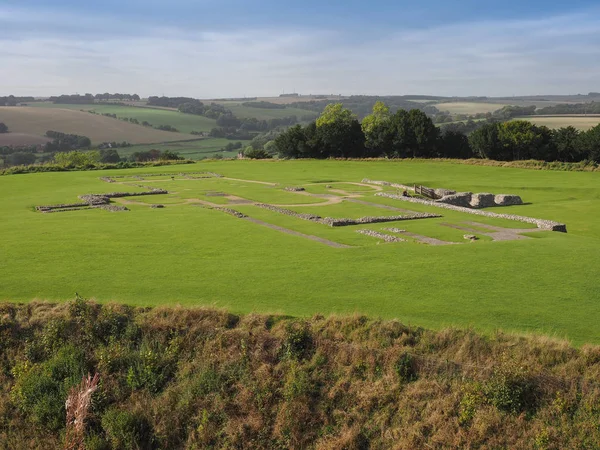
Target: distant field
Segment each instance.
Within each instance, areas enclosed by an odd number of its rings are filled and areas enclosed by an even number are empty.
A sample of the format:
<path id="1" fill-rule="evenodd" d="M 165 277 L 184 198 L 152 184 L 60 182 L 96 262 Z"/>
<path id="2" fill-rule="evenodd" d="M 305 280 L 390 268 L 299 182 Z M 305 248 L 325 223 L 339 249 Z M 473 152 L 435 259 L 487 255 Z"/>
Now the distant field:
<path id="1" fill-rule="evenodd" d="M 600 343 L 598 296 L 600 285 L 597 273 L 600 262 L 600 173 L 541 171 L 418 161 L 231 161 L 126 170 L 31 174 L 0 177 L 0 256 L 0 301 L 65 300 L 77 293 L 100 300 L 142 305 L 174 304 L 223 307 L 235 312 L 274 312 L 298 316 L 359 313 L 381 318 L 397 318 L 407 324 L 437 328 L 453 325 L 494 332 L 499 329 L 551 334 L 581 342 Z M 531 233 L 528 225 L 501 219 L 487 218 L 374 196 L 379 187 L 355 185 L 365 178 L 476 192 L 511 193 L 522 195 L 525 205 L 494 209 L 503 212 L 566 222 L 569 234 L 544 231 Z M 44 214 L 35 212 L 33 206 L 76 201 L 78 194 L 144 190 L 140 185 L 167 189 L 170 194 L 119 199 L 131 210 L 126 212 L 89 210 Z M 398 210 L 441 213 L 440 218 L 334 228 L 258 207 L 254 201 L 280 205 L 297 212 L 349 218 L 396 215 Z M 495 241 L 483 233 L 484 225 L 525 229 L 521 240 Z M 355 231 L 364 229 L 385 233 L 389 226 L 405 231 L 406 242 L 388 243 Z M 199 206 L 208 203 L 236 209 L 254 220 L 245 220 Z M 462 227 L 474 226 L 480 241 L 465 241 Z M 224 176 L 205 179 L 182 175 L 188 172 L 215 172 Z M 415 235 L 445 241 L 448 245 L 420 244 Z M 99 176 L 138 176 L 116 179 L 116 183 L 104 183 Z M 299 193 L 284 191 L 285 186 L 303 186 L 307 190 Z M 166 205 L 164 209 L 149 208 L 154 202 Z"/>
<path id="2" fill-rule="evenodd" d="M 324 98 L 316 98 L 312 96 L 301 96 L 297 97 L 260 97 L 255 100 L 246 100 L 249 101 L 262 101 L 279 104 L 287 104 L 299 102 L 319 101 L 326 100 L 330 100 L 333 102 L 342 100 L 348 98 L 343 96 L 327 96 Z M 226 104 L 237 103 L 243 103 L 242 101 L 236 100 L 232 101 L 210 100 L 202 100 L 203 102 L 208 103 L 213 102 Z"/>
<path id="3" fill-rule="evenodd" d="M 193 131 L 200 131 L 207 132 L 216 127 L 216 120 L 210 119 L 202 116 L 189 114 L 184 114 L 174 110 L 160 108 L 154 109 L 154 108 L 118 106 L 97 104 L 89 105 L 54 105 L 50 103 L 40 103 L 38 107 L 45 108 L 58 108 L 66 106 L 67 109 L 84 110 L 92 110 L 100 114 L 116 114 L 118 118 L 132 118 L 137 119 L 140 123 L 146 121 L 154 126 L 163 125 L 169 125 L 174 127 L 183 133 L 189 133 Z"/>
<path id="4" fill-rule="evenodd" d="M 312 115 L 316 118 L 318 114 L 310 111 L 296 108 L 275 109 L 257 108 L 244 106 L 240 103 L 233 103 L 227 104 L 223 103 L 226 107 L 232 111 L 234 115 L 240 118 L 250 118 L 254 117 L 261 120 L 267 120 L 277 118 L 288 117 L 294 115 L 300 120 L 301 116 L 306 115 Z"/>
<path id="5" fill-rule="evenodd" d="M 441 111 L 448 111 L 452 114 L 472 114 L 492 112 L 502 108 L 506 104 L 471 102 L 450 102 L 446 103 L 433 104 L 437 109 Z"/>
<path id="6" fill-rule="evenodd" d="M 216 154 L 228 158 L 237 156 L 238 150 L 231 152 L 220 152 L 221 149 L 230 143 L 242 142 L 243 147 L 248 146 L 250 141 L 244 141 L 230 140 L 222 138 L 208 138 L 190 142 L 176 142 L 161 144 L 137 145 L 132 147 L 116 149 L 121 157 L 129 156 L 135 152 L 144 151 L 155 149 L 162 151 L 168 150 L 179 153 L 179 155 L 189 159 L 197 160 L 205 158 L 211 158 Z"/>
<path id="7" fill-rule="evenodd" d="M 9 133 L 4 133 L 0 134 L 0 146 L 12 146 L 35 145 L 42 145 L 52 140 L 45 137 L 26 133 L 17 133 L 11 132 Z"/>
<path id="8" fill-rule="evenodd" d="M 561 115 L 557 115 L 555 116 L 531 116 L 519 118 L 517 120 L 526 120 L 541 126 L 545 126 L 554 129 L 571 126 L 581 130 L 588 130 L 600 124 L 600 116 L 591 116 Z"/>
<path id="9" fill-rule="evenodd" d="M 125 141 L 136 144 L 187 140 L 196 138 L 196 136 L 180 133 L 175 133 L 157 130 L 139 125 L 135 125 L 111 118 L 71 109 L 30 107 L 0 107 L 0 122 L 6 123 L 12 132 L 33 135 L 38 139 L 44 136 L 47 130 L 51 130 L 74 134 L 83 135 L 89 137 L 94 145 L 107 141 Z"/>

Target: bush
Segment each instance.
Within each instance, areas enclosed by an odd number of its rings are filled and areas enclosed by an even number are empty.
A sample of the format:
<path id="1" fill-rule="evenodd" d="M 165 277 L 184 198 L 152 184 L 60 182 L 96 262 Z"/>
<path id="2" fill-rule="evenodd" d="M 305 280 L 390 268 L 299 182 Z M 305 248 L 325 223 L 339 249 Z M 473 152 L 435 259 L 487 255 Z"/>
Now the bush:
<path id="1" fill-rule="evenodd" d="M 516 414 L 522 412 L 532 412 L 537 406 L 537 387 L 532 377 L 526 372 L 525 368 L 518 365 L 513 361 L 510 361 L 504 358 L 499 365 L 494 371 L 492 377 L 483 385 L 483 393 L 488 403 L 503 411 Z"/>
<path id="2" fill-rule="evenodd" d="M 64 425 L 65 419 L 65 402 L 70 388 L 78 384 L 85 372 L 85 358 L 81 349 L 71 345 L 60 348 L 55 356 L 45 363 L 32 365 L 28 364 L 17 366 L 12 370 L 16 381 L 11 392 L 12 401 L 27 417 L 32 422 L 54 431 L 61 429 Z"/>
<path id="3" fill-rule="evenodd" d="M 140 414 L 134 412 L 122 411 L 115 408 L 108 410 L 103 416 L 101 422 L 107 438 L 114 449 L 148 449 L 153 448 L 153 440 L 152 431 L 147 419 Z"/>
<path id="4" fill-rule="evenodd" d="M 409 353 L 404 353 L 399 359 L 396 363 L 395 368 L 399 378 L 402 382 L 409 383 L 417 380 L 418 376 L 414 359 Z"/>
<path id="5" fill-rule="evenodd" d="M 271 155 L 263 149 L 254 149 L 254 148 L 250 146 L 245 149 L 244 153 L 244 157 L 246 158 L 253 159 L 270 159 Z"/>
<path id="6" fill-rule="evenodd" d="M 286 325 L 285 338 L 282 346 L 282 350 L 284 357 L 297 360 L 305 359 L 311 356 L 314 351 L 314 344 L 312 336 L 307 323 L 301 322 L 297 322 Z"/>

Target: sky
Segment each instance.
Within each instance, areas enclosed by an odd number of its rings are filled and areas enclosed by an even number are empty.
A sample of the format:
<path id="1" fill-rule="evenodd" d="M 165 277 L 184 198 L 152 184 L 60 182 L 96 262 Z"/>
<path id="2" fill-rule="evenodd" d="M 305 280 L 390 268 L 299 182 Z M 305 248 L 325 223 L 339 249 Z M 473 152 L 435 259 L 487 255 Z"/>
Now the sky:
<path id="1" fill-rule="evenodd" d="M 115 92 L 205 98 L 271 96 L 293 92 L 301 94 L 491 96 L 574 94 L 600 91 L 600 6 L 597 0 L 501 0 L 424 0 L 418 1 L 392 0 L 307 0 L 291 2 L 286 0 L 0 0 L 0 94 L 45 96 L 78 93 Z"/>

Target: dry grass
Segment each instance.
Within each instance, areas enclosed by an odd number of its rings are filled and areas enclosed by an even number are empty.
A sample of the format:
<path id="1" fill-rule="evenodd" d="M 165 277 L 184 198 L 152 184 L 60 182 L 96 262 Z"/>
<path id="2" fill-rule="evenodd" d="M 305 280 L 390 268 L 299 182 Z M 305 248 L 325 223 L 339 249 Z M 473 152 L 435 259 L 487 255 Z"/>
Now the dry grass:
<path id="1" fill-rule="evenodd" d="M 102 384 L 92 399 L 89 418 L 86 439 L 98 448 L 210 448 L 373 449 L 458 448 L 597 448 L 600 444 L 600 402 L 600 347 L 590 346 L 578 349 L 561 340 L 501 334 L 486 338 L 470 330 L 448 329 L 437 332 L 407 327 L 396 321 L 373 320 L 363 316 L 316 316 L 306 322 L 279 316 L 235 316 L 224 311 L 176 308 L 136 309 L 115 305 L 102 306 L 78 301 L 56 309 L 47 304 L 0 305 L 0 332 L 5 344 L 0 357 L 0 440 L 16 448 L 60 447 L 60 433 L 45 430 L 30 405 L 26 387 L 36 384 L 31 374 L 51 373 L 59 368 L 60 377 L 68 376 L 69 359 L 57 366 L 56 357 L 62 350 L 51 346 L 53 340 L 67 346 L 75 343 L 86 352 L 86 365 L 101 374 Z M 95 381 L 88 379 L 70 392 L 75 404 L 90 405 L 88 394 Z M 70 412 L 70 423 L 84 424 L 81 415 Z M 36 344 L 52 348 L 42 355 Z M 14 377 L 1 376 L 12 371 Z"/>
<path id="2" fill-rule="evenodd" d="M 48 130 L 60 131 L 65 133 L 82 135 L 90 138 L 94 145 L 107 141 L 115 141 L 119 142 L 126 141 L 133 144 L 143 144 L 187 140 L 197 138 L 192 135 L 162 131 L 133 124 L 107 117 L 69 109 L 25 107 L 0 107 L 0 121 L 6 123 L 11 133 L 20 133 L 34 136 L 43 137 Z"/>

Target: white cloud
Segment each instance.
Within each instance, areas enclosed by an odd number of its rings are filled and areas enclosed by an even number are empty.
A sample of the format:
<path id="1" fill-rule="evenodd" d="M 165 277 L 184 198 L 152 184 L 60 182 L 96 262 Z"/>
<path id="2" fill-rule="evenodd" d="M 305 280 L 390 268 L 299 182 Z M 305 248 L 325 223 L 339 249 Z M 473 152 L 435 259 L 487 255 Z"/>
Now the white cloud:
<path id="1" fill-rule="evenodd" d="M 33 19 L 22 11 L 0 10 L 0 27 L 12 24 L 12 33 L 0 33 L 0 94 L 43 95 L 108 91 L 137 92 L 141 95 L 186 95 L 206 98 L 232 96 L 276 95 L 294 89 L 302 93 L 385 94 L 422 93 L 444 95 L 514 95 L 588 92 L 600 89 L 596 84 L 600 74 L 600 18 L 598 14 L 558 16 L 539 20 L 465 23 L 428 29 L 398 30 L 373 39 L 366 31 L 358 44 L 356 35 L 360 30 L 346 31 L 354 34 L 351 45 L 344 31 L 323 31 L 311 29 L 289 30 L 282 28 L 236 31 L 196 31 L 152 27 L 146 24 L 128 24 L 126 34 L 116 32 L 123 24 L 105 30 L 106 18 L 70 18 L 78 25 L 85 25 L 87 33 L 65 30 L 58 32 L 41 27 L 34 31 L 19 27 L 21 21 Z"/>

